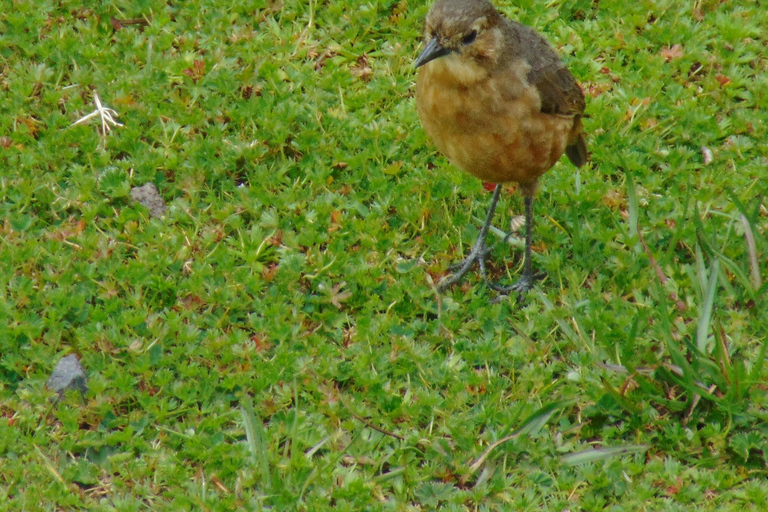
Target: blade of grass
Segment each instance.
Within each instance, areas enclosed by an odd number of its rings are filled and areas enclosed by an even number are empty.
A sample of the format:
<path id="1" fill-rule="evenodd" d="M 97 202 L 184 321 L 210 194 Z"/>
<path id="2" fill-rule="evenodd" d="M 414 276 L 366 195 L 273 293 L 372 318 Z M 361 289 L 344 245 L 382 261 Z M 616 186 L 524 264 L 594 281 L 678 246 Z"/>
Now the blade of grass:
<path id="1" fill-rule="evenodd" d="M 674 255 L 681 241 L 685 243 L 687 239 L 687 233 L 684 227 L 687 223 L 679 222 L 676 229 L 672 232 L 672 239 L 667 244 L 667 248 L 664 260 L 674 260 Z M 678 208 L 676 214 L 676 219 L 687 219 L 689 214 L 689 209 L 691 205 L 691 190 L 690 186 L 686 187 L 684 199 L 682 203 L 682 208 Z"/>
<path id="2" fill-rule="evenodd" d="M 754 365 L 750 374 L 749 379 L 751 383 L 756 383 L 762 381 L 762 372 L 766 357 L 766 353 L 768 350 L 768 340 L 762 340 L 762 346 L 759 351 L 757 359 Z"/>
<path id="3" fill-rule="evenodd" d="M 712 314 L 714 301 L 716 295 L 719 272 L 719 260 L 715 258 L 712 265 L 704 305 L 698 324 L 696 340 L 698 349 L 702 354 L 706 354 L 707 340 Z"/>
<path id="4" fill-rule="evenodd" d="M 523 421 L 520 427 L 511 434 L 491 444 L 471 465 L 468 473 L 461 478 L 461 482 L 464 483 L 483 465 L 493 450 L 502 444 L 515 438 L 523 434 L 534 434 L 541 430 L 555 412 L 572 404 L 572 401 L 560 401 L 548 404 L 536 411 Z"/>
<path id="5" fill-rule="evenodd" d="M 753 285 L 752 281 L 744 272 L 737 263 L 725 256 L 721 249 L 718 249 L 715 241 L 709 239 L 706 234 L 708 232 L 701 220 L 699 210 L 695 205 L 694 210 L 693 222 L 696 229 L 697 238 L 702 249 L 711 259 L 717 259 L 748 289 Z"/>
<path id="6" fill-rule="evenodd" d="M 690 362 L 691 373 L 696 380 L 695 383 L 706 390 L 712 383 L 724 389 L 728 383 L 727 378 L 723 372 L 723 367 L 718 364 L 717 359 L 717 344 L 711 354 L 702 354 L 692 340 L 687 339 L 683 342 L 688 351 L 688 358 Z"/>
<path id="7" fill-rule="evenodd" d="M 752 280 L 752 284 L 756 290 L 760 288 L 762 284 L 758 259 L 756 244 L 751 224 L 743 213 L 740 217 L 745 230 L 745 237 L 747 245 L 749 257 Z"/>
<path id="8" fill-rule="evenodd" d="M 757 222 L 756 220 L 760 215 L 762 203 L 762 198 L 758 198 L 755 202 L 755 207 L 753 212 L 748 212 L 745 206 L 731 190 L 726 190 L 730 198 L 736 206 L 740 213 L 753 225 Z M 756 242 L 759 241 L 761 245 L 768 245 L 768 240 L 760 230 L 753 230 L 753 234 Z"/>
<path id="9" fill-rule="evenodd" d="M 577 335 L 575 330 L 567 323 L 556 315 L 554 304 L 545 296 L 543 294 L 539 296 L 545 306 L 547 311 L 553 313 L 553 317 L 563 332 L 569 339 L 577 345 L 580 341 L 591 354 L 595 350 L 589 341 L 582 336 L 580 331 Z"/>
<path id="10" fill-rule="evenodd" d="M 637 197 L 636 189 L 633 177 L 631 171 L 627 170 L 626 175 L 625 173 L 626 179 L 628 196 L 629 210 L 629 232 L 630 236 L 635 237 L 638 235 L 639 209 L 639 203 Z"/>
<path id="11" fill-rule="evenodd" d="M 609 458 L 644 452 L 649 449 L 649 445 L 628 445 L 626 446 L 620 446 L 592 449 L 568 455 L 562 457 L 562 461 L 567 465 L 572 466 L 609 459 Z"/>
<path id="12" fill-rule="evenodd" d="M 39 446 L 35 445 L 35 449 L 37 450 L 38 454 L 44 465 L 54 478 L 62 484 L 66 484 L 66 482 L 50 460 L 42 451 Z"/>
<path id="13" fill-rule="evenodd" d="M 656 281 L 656 288 L 658 291 L 658 299 L 659 303 L 656 310 L 661 321 L 660 329 L 663 336 L 668 345 L 674 343 L 674 339 L 672 335 L 673 328 L 672 323 L 669 317 L 668 304 L 666 290 L 661 282 Z"/>
<path id="14" fill-rule="evenodd" d="M 266 441 L 266 435 L 262 423 L 257 419 L 250 399 L 245 399 L 241 404 L 241 411 L 245 427 L 248 445 L 254 460 L 254 462 L 262 476 L 266 492 L 271 492 L 272 486 L 268 455 L 268 449 Z"/>
<path id="15" fill-rule="evenodd" d="M 613 387 L 605 378 L 601 377 L 601 381 L 605 390 L 611 395 L 620 407 L 630 414 L 635 414 L 639 411 L 626 399 L 622 393 Z"/>
<path id="16" fill-rule="evenodd" d="M 538 433 L 546 424 L 554 413 L 572 404 L 572 401 L 559 401 L 557 402 L 553 402 L 544 406 L 532 414 L 523 421 L 521 425 L 512 435 L 518 435 L 525 434 L 532 435 Z"/>
<path id="17" fill-rule="evenodd" d="M 662 328 L 670 358 L 675 365 L 680 368 L 679 374 L 674 374 L 665 369 L 663 366 L 656 370 L 656 377 L 666 374 L 667 378 L 679 384 L 693 394 L 695 389 L 694 370 L 680 348 L 672 335 L 672 324 L 668 316 L 667 308 L 668 308 L 663 288 L 658 284 L 660 292 L 660 306 L 659 310 L 662 321 Z"/>
<path id="18" fill-rule="evenodd" d="M 638 236 L 642 246 L 658 278 L 662 285 L 665 285 L 668 279 L 654 257 L 641 232 L 637 232 Z M 670 291 L 670 298 L 675 301 L 678 310 L 683 311 L 687 310 L 685 303 L 679 299 L 676 293 Z"/>
<path id="19" fill-rule="evenodd" d="M 714 257 L 718 254 L 715 248 L 715 242 L 711 241 L 706 235 L 706 230 L 701 219 L 701 214 L 696 203 L 694 203 L 694 213 L 692 218 L 696 232 L 697 238 L 701 247 L 709 256 Z"/>

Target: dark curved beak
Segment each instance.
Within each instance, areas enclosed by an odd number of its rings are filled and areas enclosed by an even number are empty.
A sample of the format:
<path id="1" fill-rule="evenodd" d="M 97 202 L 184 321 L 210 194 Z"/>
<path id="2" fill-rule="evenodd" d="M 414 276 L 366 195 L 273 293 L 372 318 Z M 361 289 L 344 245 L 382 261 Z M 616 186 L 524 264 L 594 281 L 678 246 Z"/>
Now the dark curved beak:
<path id="1" fill-rule="evenodd" d="M 450 53 L 451 51 L 443 47 L 440 43 L 437 37 L 433 37 L 419 56 L 414 63 L 414 67 L 417 68 L 433 60 L 444 56 Z"/>

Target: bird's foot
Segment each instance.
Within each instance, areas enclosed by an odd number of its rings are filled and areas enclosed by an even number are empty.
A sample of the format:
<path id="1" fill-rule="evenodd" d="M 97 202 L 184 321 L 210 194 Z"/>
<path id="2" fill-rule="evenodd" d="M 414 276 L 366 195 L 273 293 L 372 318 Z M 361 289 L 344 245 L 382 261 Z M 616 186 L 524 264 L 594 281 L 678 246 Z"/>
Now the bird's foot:
<path id="1" fill-rule="evenodd" d="M 476 261 L 480 269 L 481 276 L 484 282 L 492 289 L 504 295 L 508 295 L 512 292 L 518 292 L 520 301 L 525 293 L 531 289 L 536 282 L 546 277 L 546 272 L 524 274 L 516 283 L 507 286 L 503 286 L 494 282 L 489 279 L 486 267 L 486 258 L 491 251 L 485 244 L 475 246 L 467 257 L 460 261 L 449 266 L 449 269 L 452 273 L 440 281 L 437 286 L 437 290 L 441 292 L 462 279 L 467 272 L 471 269 Z"/>
<path id="2" fill-rule="evenodd" d="M 518 302 L 522 302 L 526 293 L 532 288 L 536 282 L 545 278 L 547 274 L 544 272 L 539 272 L 535 274 L 531 273 L 524 273 L 518 281 L 511 285 L 507 286 L 501 286 L 488 282 L 487 284 L 493 289 L 504 295 L 508 295 L 512 292 L 518 293 Z"/>
<path id="3" fill-rule="evenodd" d="M 484 243 L 481 244 L 476 244 L 468 255 L 464 259 L 449 266 L 449 270 L 453 273 L 440 281 L 437 286 L 438 291 L 443 291 L 452 285 L 456 283 L 468 272 L 475 262 L 478 262 L 485 280 L 485 259 L 490 251 Z"/>

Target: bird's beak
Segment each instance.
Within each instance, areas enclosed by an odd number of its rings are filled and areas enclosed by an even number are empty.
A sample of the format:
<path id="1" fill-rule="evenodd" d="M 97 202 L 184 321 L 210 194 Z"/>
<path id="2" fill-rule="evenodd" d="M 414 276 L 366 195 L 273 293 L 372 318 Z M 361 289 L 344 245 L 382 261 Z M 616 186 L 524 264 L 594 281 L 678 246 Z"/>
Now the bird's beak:
<path id="1" fill-rule="evenodd" d="M 450 50 L 443 47 L 440 43 L 437 36 L 434 36 L 430 41 L 414 63 L 414 67 L 417 68 L 433 60 L 444 56 L 450 53 Z"/>

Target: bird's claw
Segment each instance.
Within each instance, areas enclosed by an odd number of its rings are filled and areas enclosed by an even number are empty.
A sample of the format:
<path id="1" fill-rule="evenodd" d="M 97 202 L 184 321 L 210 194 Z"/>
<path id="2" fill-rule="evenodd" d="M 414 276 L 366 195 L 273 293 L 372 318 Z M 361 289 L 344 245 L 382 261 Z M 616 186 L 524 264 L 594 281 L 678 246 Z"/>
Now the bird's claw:
<path id="1" fill-rule="evenodd" d="M 449 266 L 450 275 L 442 279 L 437 286 L 438 291 L 443 291 L 460 280 L 466 274 L 477 260 L 483 273 L 485 268 L 484 259 L 489 254 L 489 249 L 484 245 L 475 246 L 467 257 Z"/>
<path id="2" fill-rule="evenodd" d="M 490 287 L 503 295 L 508 295 L 512 292 L 518 293 L 518 302 L 522 302 L 526 292 L 533 288 L 533 287 L 536 282 L 545 278 L 547 274 L 543 271 L 535 274 L 524 275 L 516 282 L 508 286 L 500 286 L 493 283 L 487 282 Z"/>

